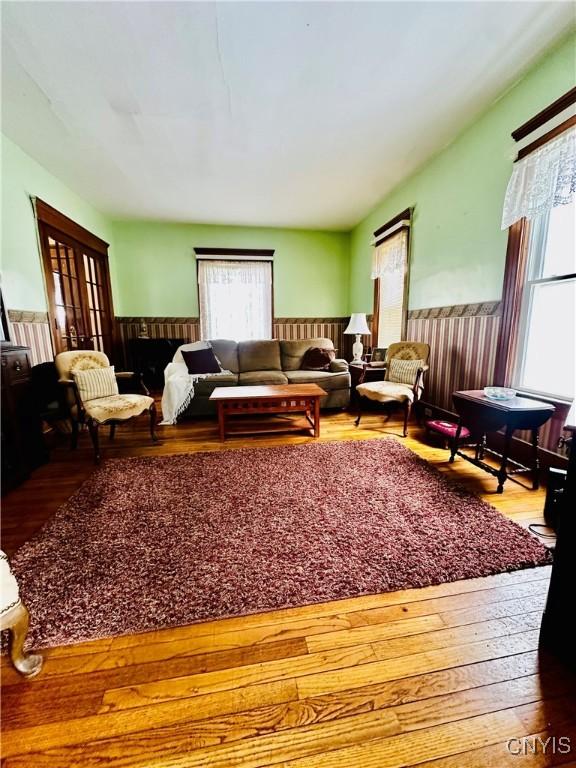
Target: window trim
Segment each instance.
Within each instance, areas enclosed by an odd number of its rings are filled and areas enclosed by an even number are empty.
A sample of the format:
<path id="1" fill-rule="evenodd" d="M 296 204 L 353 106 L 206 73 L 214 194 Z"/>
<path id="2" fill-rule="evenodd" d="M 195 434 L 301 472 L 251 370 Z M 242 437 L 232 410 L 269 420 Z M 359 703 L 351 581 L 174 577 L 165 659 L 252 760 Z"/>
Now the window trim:
<path id="1" fill-rule="evenodd" d="M 373 232 L 373 247 L 379 246 L 389 238 L 397 235 L 400 230 L 406 230 L 407 244 L 406 267 L 404 275 L 402 306 L 401 340 L 405 339 L 407 334 L 408 308 L 411 253 L 411 233 L 413 208 L 407 208 L 389 220 Z M 379 346 L 378 339 L 380 312 L 381 284 L 380 278 L 374 278 L 373 309 L 371 328 L 371 337 L 374 347 Z"/>

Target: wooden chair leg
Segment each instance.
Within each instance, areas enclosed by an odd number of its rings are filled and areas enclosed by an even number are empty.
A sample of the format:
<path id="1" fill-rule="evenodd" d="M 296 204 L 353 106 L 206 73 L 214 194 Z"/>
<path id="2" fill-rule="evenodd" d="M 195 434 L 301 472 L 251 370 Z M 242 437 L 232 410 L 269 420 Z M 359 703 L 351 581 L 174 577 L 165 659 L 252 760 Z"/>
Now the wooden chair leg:
<path id="1" fill-rule="evenodd" d="M 98 433 L 98 424 L 91 417 L 88 421 L 88 426 L 94 449 L 95 455 L 95 462 L 99 463 L 100 461 L 99 438 Z"/>
<path id="2" fill-rule="evenodd" d="M 149 410 L 150 418 L 150 433 L 152 442 L 157 442 L 158 438 L 155 430 L 157 419 L 157 411 L 155 403 L 152 403 Z"/>
<path id="3" fill-rule="evenodd" d="M 71 435 L 71 439 L 70 450 L 76 450 L 78 443 L 79 425 L 76 419 L 72 418 L 71 421 L 72 430 Z"/>
<path id="4" fill-rule="evenodd" d="M 35 654 L 28 654 L 24 653 L 23 648 L 29 625 L 29 614 L 25 604 L 20 604 L 14 623 L 10 628 L 10 654 L 12 662 L 17 671 L 28 678 L 37 675 L 40 671 L 43 661 L 42 656 Z"/>
<path id="5" fill-rule="evenodd" d="M 109 440 L 112 441 L 114 440 L 115 435 L 116 425 L 115 424 L 111 424 L 110 427 L 109 436 Z"/>
<path id="6" fill-rule="evenodd" d="M 358 395 L 358 408 L 357 417 L 355 421 L 355 426 L 357 426 L 360 424 L 362 413 L 362 397 Z"/>
<path id="7" fill-rule="evenodd" d="M 407 429 L 408 421 L 410 416 L 412 405 L 410 400 L 406 399 L 404 403 L 404 421 L 403 436 L 406 437 L 407 435 Z"/>

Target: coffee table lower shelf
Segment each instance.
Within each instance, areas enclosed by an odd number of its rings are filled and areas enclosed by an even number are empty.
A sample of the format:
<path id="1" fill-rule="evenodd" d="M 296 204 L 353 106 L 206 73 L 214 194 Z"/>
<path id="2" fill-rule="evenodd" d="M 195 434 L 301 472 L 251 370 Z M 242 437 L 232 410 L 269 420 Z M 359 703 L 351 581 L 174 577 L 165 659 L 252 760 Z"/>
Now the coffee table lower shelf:
<path id="1" fill-rule="evenodd" d="M 244 415 L 237 418 L 230 418 L 226 420 L 225 431 L 225 437 L 236 435 L 240 435 L 293 432 L 306 432 L 314 437 L 314 423 L 304 417 L 296 418 L 284 418 L 280 417 L 266 416 L 261 419 L 255 419 L 249 418 Z"/>

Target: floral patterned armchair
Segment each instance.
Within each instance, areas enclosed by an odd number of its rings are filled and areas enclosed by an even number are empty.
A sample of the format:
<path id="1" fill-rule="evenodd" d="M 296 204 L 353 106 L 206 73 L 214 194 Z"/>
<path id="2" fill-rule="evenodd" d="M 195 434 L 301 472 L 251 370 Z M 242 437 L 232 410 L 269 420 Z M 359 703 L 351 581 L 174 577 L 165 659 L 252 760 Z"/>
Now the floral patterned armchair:
<path id="1" fill-rule="evenodd" d="M 154 399 L 150 397 L 140 378 L 131 372 L 114 372 L 106 355 L 102 352 L 91 350 L 66 351 L 56 355 L 55 362 L 61 385 L 66 386 L 66 395 L 72 426 L 72 449 L 77 447 L 79 426 L 87 423 L 94 448 L 96 462 L 100 460 L 98 427 L 102 425 L 110 425 L 110 439 L 114 439 L 115 429 L 117 425 L 145 412 L 149 413 L 151 438 L 155 442 L 156 409 Z M 141 391 L 135 393 L 119 392 L 119 382 L 125 390 L 129 385 Z"/>

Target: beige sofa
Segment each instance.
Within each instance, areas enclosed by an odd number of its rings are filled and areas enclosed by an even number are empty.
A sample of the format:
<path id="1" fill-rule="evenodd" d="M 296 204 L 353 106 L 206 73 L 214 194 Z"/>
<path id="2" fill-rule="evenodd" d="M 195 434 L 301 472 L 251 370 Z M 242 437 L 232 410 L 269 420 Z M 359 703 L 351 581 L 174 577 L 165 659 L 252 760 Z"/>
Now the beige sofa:
<path id="1" fill-rule="evenodd" d="M 215 413 L 215 405 L 208 400 L 210 395 L 216 386 L 282 385 L 291 384 L 316 383 L 328 393 L 321 400 L 321 408 L 344 408 L 349 404 L 351 381 L 347 361 L 338 358 L 331 362 L 329 371 L 319 371 L 301 370 L 300 366 L 305 352 L 311 347 L 334 349 L 332 341 L 325 338 L 316 338 L 296 341 L 266 340 L 236 342 L 228 340 L 211 340 L 212 347 L 223 368 L 231 371 L 229 375 L 208 376 L 195 384 L 195 395 L 185 415 L 193 415 Z"/>

